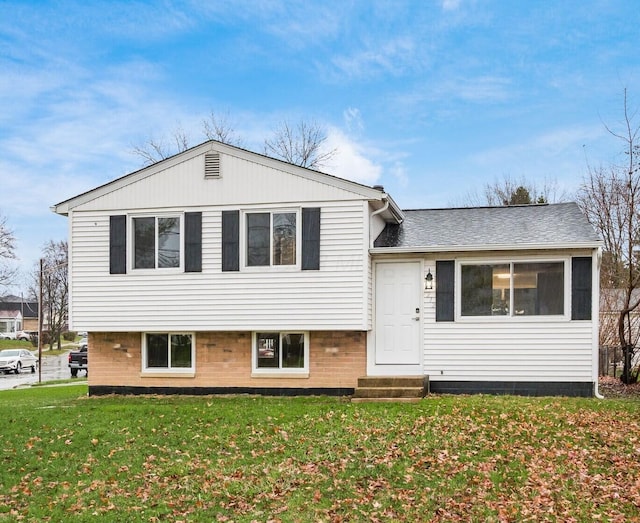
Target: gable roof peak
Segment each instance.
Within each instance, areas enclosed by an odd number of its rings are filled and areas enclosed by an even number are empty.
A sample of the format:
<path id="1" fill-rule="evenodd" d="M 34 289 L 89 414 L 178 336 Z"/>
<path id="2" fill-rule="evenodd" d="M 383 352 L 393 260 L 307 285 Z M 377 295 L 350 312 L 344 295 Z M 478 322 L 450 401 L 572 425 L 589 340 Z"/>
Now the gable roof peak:
<path id="1" fill-rule="evenodd" d="M 373 187 L 308 168 L 293 164 L 239 147 L 214 140 L 207 141 L 125 175 L 54 205 L 51 210 L 59 214 L 66 215 L 75 207 L 88 202 L 94 199 L 171 168 L 191 159 L 213 152 L 245 159 L 269 167 L 311 180 L 351 192 L 369 201 L 381 201 L 389 199 L 393 210 L 393 215 L 402 215 L 401 211 L 380 186 Z"/>

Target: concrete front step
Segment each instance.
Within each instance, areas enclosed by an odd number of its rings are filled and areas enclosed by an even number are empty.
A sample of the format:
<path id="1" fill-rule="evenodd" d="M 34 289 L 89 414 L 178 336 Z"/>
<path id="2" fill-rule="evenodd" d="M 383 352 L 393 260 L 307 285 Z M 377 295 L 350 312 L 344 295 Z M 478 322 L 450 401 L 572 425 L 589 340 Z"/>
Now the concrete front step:
<path id="1" fill-rule="evenodd" d="M 420 398 L 424 396 L 424 388 L 420 387 L 359 387 L 355 390 L 354 397 L 381 398 L 399 398 L 416 397 Z"/>
<path id="2" fill-rule="evenodd" d="M 380 376 L 367 376 L 358 378 L 358 387 L 421 387 L 426 388 L 428 384 L 428 377 L 422 375 L 420 376 L 388 376 L 384 377 Z"/>
<path id="3" fill-rule="evenodd" d="M 355 390 L 352 400 L 357 402 L 368 401 L 419 401 L 425 396 L 428 390 L 428 377 L 424 376 L 390 376 L 388 377 L 363 377 L 358 379 L 358 386 Z"/>
<path id="4" fill-rule="evenodd" d="M 422 401 L 423 397 L 401 398 L 373 398 L 355 397 L 350 398 L 352 403 L 371 403 L 375 402 L 380 403 L 418 403 Z"/>

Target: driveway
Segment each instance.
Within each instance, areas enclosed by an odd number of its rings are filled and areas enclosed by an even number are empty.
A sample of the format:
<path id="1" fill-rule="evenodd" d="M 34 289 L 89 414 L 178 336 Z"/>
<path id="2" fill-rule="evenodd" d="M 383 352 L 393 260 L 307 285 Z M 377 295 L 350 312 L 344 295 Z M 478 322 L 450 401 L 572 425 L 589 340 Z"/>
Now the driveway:
<path id="1" fill-rule="evenodd" d="M 71 378 L 68 366 L 68 351 L 58 356 L 42 356 L 42 382 Z M 29 368 L 18 375 L 12 374 L 7 375 L 0 373 L 0 390 L 5 390 L 34 383 L 38 383 L 39 375 L 38 371 L 32 374 Z M 81 371 L 79 375 L 83 377 L 85 374 Z"/>

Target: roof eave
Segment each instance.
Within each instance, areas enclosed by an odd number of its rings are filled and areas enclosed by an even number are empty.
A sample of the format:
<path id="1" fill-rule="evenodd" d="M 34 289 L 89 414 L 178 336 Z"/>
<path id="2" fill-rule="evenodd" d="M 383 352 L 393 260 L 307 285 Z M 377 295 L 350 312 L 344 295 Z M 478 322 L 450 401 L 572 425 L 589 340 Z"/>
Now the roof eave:
<path id="1" fill-rule="evenodd" d="M 402 210 L 387 192 L 384 197 L 389 203 L 389 210 L 394 220 L 399 224 L 403 222 L 405 218 L 404 212 Z"/>
<path id="2" fill-rule="evenodd" d="M 577 242 L 575 243 L 518 244 L 472 245 L 442 245 L 426 246 L 404 247 L 376 247 L 369 249 L 369 253 L 373 255 L 380 254 L 420 254 L 425 253 L 458 252 L 503 251 L 548 250 L 598 249 L 602 244 L 602 242 Z"/>
<path id="3" fill-rule="evenodd" d="M 356 182 L 318 171 L 289 163 L 241 148 L 213 140 L 209 140 L 184 151 L 133 172 L 124 175 L 102 185 L 70 198 L 51 207 L 52 211 L 58 214 L 67 216 L 72 209 L 93 199 L 155 174 L 171 168 L 181 163 L 210 151 L 236 156 L 247 160 L 256 162 L 319 182 L 352 192 L 366 199 L 381 199 L 388 196 L 383 191 Z M 394 212 L 402 213 L 393 201 Z"/>

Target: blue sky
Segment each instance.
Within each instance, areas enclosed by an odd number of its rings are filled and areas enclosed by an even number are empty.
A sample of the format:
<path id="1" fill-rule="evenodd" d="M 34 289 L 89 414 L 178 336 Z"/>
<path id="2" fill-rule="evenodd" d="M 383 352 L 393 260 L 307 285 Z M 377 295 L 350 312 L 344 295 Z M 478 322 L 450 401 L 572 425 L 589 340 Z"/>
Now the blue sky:
<path id="1" fill-rule="evenodd" d="M 0 177 L 3 187 L 0 211 L 16 235 L 20 268 L 31 270 L 46 240 L 67 238 L 67 220 L 52 213 L 49 206 L 142 167 L 142 159 L 131 152 L 135 146 L 169 137 L 176 128 L 184 129 L 193 145 L 203 141 L 202 122 L 212 111 L 227 116 L 247 148 L 262 152 L 263 143 L 280 121 L 316 120 L 328 130 L 328 144 L 339 152 L 323 170 L 367 184 L 382 184 L 403 209 L 459 205 L 465 195 L 506 176 L 538 184 L 555 183 L 559 192 L 574 193 L 590 165 L 617 162 L 620 145 L 605 130 L 603 122 L 615 128 L 621 121 L 623 90 L 628 88 L 630 107 L 640 107 L 640 9 L 635 1 L 356 0 L 148 1 L 0 1 Z"/>

